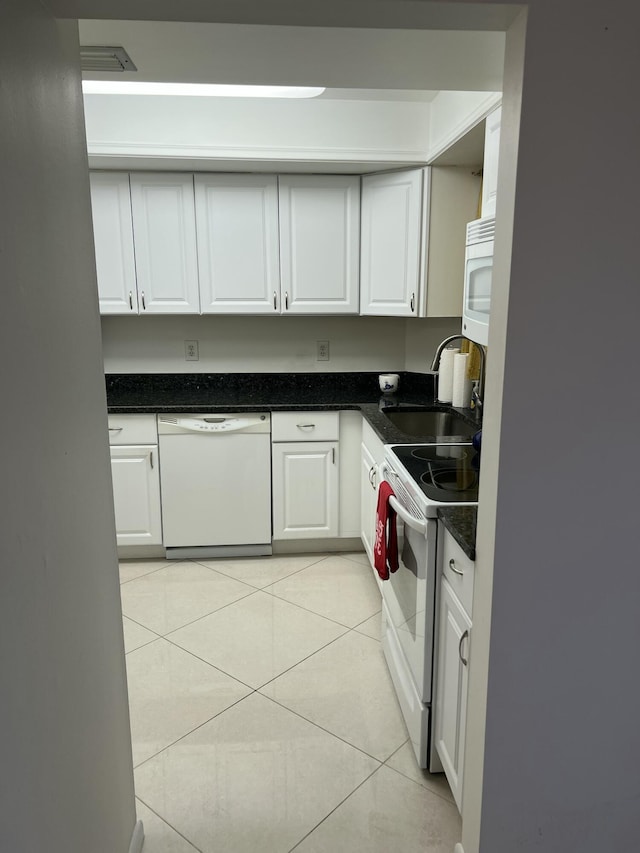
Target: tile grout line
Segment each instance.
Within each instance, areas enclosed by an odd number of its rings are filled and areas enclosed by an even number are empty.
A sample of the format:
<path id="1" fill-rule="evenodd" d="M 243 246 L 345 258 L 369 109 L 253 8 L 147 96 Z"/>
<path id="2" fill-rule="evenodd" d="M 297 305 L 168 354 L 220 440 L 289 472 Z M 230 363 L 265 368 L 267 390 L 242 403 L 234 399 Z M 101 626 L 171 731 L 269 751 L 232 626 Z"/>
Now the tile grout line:
<path id="1" fill-rule="evenodd" d="M 324 555 L 318 559 L 313 561 L 307 565 L 293 571 L 277 581 L 267 584 L 267 586 L 271 585 L 292 576 L 313 566 L 327 558 L 327 555 Z M 211 566 L 208 566 L 195 560 L 191 560 L 190 562 L 195 563 L 218 573 L 230 579 L 239 580 L 231 574 L 227 574 Z M 272 554 L 271 557 L 258 557 L 253 559 L 270 559 L 275 556 L 276 560 L 278 557 Z M 249 581 L 238 581 L 244 583 L 252 586 Z M 284 556 L 292 556 L 297 557 L 301 555 L 281 555 Z M 264 587 L 254 587 L 260 590 Z M 224 563 L 224 560 L 220 561 Z M 228 562 L 227 565 L 231 565 Z"/>
<path id="2" fill-rule="evenodd" d="M 187 842 L 198 853 L 204 853 L 201 848 L 197 847 L 192 841 L 174 826 L 164 817 L 154 809 L 137 794 L 135 794 L 135 798 L 137 799 L 159 819 L 173 830 L 177 834 Z M 137 816 L 137 810 L 136 812 L 136 818 Z"/>
<path id="3" fill-rule="evenodd" d="M 244 700 L 258 692 L 257 690 L 251 688 L 251 692 L 241 697 L 228 706 L 222 709 L 212 716 L 178 738 L 160 749 L 156 752 L 146 758 L 138 764 L 134 765 L 134 771 L 142 767 L 148 762 L 156 758 L 166 751 L 214 720 L 219 716 L 237 705 Z"/>
<path id="4" fill-rule="evenodd" d="M 281 581 L 276 581 L 260 588 L 254 587 L 247 583 L 219 572 L 214 569 L 209 569 L 224 578 L 234 580 L 247 586 L 249 590 L 246 594 L 220 607 L 208 612 L 165 633 L 159 632 L 134 619 L 123 611 L 122 615 L 160 637 L 166 638 L 170 634 L 194 624 L 199 621 L 247 598 L 255 593 L 262 592 L 278 600 L 336 624 L 348 630 L 353 630 L 378 614 L 379 610 L 367 617 L 353 626 L 344 624 L 344 623 L 291 601 L 269 590 L 273 586 Z M 123 583 L 129 583 L 135 580 L 140 580 L 167 567 L 163 566 L 138 578 L 134 578 Z M 305 567 L 279 580 L 285 580 L 322 561 L 320 560 L 315 563 Z M 201 564 L 194 560 L 180 562 L 194 563 L 205 568 L 210 568 Z"/>
<path id="5" fill-rule="evenodd" d="M 124 581 L 120 579 L 119 585 L 122 586 L 137 580 L 140 580 L 170 566 L 172 564 L 168 563 L 137 576 L 133 578 L 130 578 Z M 120 561 L 118 564 L 120 570 Z"/>
<path id="6" fill-rule="evenodd" d="M 171 640 L 169 636 L 158 638 L 163 639 L 175 648 L 191 656 L 195 659 L 205 664 L 225 676 L 237 682 L 248 689 L 252 692 L 256 692 L 259 688 L 256 688 L 240 679 L 236 676 L 232 675 L 214 664 L 191 651 L 181 646 L 173 640 Z"/>
<path id="7" fill-rule="evenodd" d="M 376 768 L 360 783 L 320 821 L 293 846 L 289 849 L 288 853 L 292 853 L 307 838 L 314 832 L 354 794 L 358 790 L 376 774 L 384 764 L 380 763 L 379 767 Z"/>
<path id="8" fill-rule="evenodd" d="M 455 805 L 455 801 L 451 793 L 451 797 L 440 793 L 420 783 L 402 771 L 389 765 L 388 763 L 406 744 L 410 742 L 410 737 L 403 743 L 382 763 L 390 769 L 401 775 L 405 778 L 418 784 L 421 788 L 430 792 L 444 800 L 446 802 Z M 439 775 L 445 775 L 444 774 L 437 774 Z"/>
<path id="9" fill-rule="evenodd" d="M 287 711 L 297 716 L 301 719 L 340 741 L 351 748 L 357 750 L 365 756 L 377 762 L 382 767 L 386 762 L 367 752 L 361 747 L 359 747 L 333 732 L 314 721 L 309 719 L 299 712 L 287 706 L 272 697 L 260 693 L 260 687 L 256 692 L 262 697 L 272 702 Z M 398 750 L 394 750 L 393 754 Z"/>
<path id="10" fill-rule="evenodd" d="M 156 631 L 154 629 L 146 628 L 154 633 L 155 633 L 161 638 L 167 639 L 169 635 L 189 626 L 205 618 L 223 610 L 249 597 L 260 590 L 250 588 L 250 591 L 244 595 L 196 618 L 184 624 L 170 630 L 163 634 Z M 123 611 L 123 616 L 125 616 L 132 621 L 134 620 Z M 141 623 L 136 623 L 145 628 L 148 627 Z"/>

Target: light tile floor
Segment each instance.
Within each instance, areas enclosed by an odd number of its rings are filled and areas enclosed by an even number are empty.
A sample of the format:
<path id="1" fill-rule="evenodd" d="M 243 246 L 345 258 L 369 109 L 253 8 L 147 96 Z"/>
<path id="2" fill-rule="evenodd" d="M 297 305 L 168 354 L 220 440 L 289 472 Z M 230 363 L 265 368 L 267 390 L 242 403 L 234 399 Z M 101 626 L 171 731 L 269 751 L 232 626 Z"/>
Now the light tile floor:
<path id="1" fill-rule="evenodd" d="M 150 561 L 121 563 L 121 588 L 138 814 L 145 824 L 145 853 L 318 853 L 326 851 L 451 853 L 461 833 L 460 818 L 443 774 L 425 774 L 416 765 L 380 646 L 380 595 L 364 554 L 313 555 L 213 561 Z"/>

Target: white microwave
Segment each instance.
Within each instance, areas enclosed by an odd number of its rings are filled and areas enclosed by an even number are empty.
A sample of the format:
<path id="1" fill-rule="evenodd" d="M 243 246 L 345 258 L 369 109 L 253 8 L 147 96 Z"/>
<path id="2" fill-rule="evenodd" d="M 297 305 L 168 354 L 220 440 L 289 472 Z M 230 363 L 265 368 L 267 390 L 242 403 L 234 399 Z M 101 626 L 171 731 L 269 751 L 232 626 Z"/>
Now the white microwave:
<path id="1" fill-rule="evenodd" d="M 479 344 L 487 346 L 491 299 L 492 270 L 494 245 L 495 216 L 478 219 L 467 224 L 465 260 L 463 313 L 462 320 L 462 334 L 467 338 Z"/>

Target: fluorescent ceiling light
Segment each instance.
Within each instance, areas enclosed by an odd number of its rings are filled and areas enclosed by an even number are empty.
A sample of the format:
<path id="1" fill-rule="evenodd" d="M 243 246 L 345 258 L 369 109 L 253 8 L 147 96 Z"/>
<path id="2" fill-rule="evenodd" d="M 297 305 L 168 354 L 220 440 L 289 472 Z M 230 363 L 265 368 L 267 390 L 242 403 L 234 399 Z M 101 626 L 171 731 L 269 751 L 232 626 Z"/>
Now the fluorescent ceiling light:
<path id="1" fill-rule="evenodd" d="M 82 82 L 83 93 L 88 94 L 154 95 L 187 96 L 273 98 L 309 98 L 316 97 L 325 91 L 324 87 L 303 87 L 281 86 L 171 83 L 129 81 L 102 81 L 86 80 Z"/>

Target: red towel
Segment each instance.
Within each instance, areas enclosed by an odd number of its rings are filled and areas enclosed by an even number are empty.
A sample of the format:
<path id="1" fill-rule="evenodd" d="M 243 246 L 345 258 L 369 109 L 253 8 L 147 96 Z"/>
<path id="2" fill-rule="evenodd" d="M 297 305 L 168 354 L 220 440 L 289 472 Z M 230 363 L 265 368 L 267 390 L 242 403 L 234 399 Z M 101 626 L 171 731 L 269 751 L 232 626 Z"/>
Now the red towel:
<path id="1" fill-rule="evenodd" d="M 398 559 L 396 513 L 389 504 L 389 498 L 395 495 L 391 486 L 387 481 L 382 481 L 379 486 L 376 519 L 376 525 L 374 549 L 374 566 L 382 580 L 388 580 L 390 572 L 395 572 L 398 568 Z"/>

